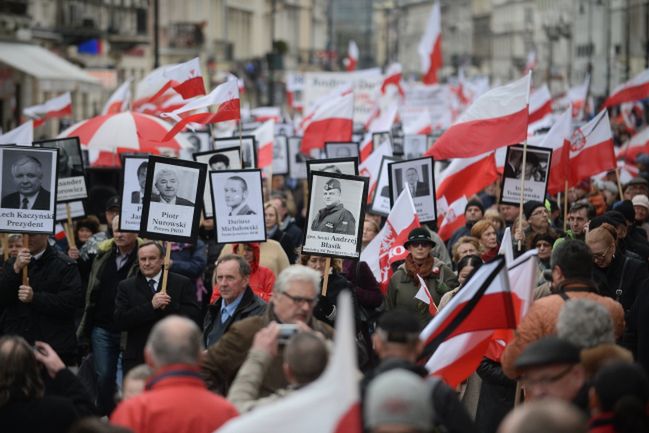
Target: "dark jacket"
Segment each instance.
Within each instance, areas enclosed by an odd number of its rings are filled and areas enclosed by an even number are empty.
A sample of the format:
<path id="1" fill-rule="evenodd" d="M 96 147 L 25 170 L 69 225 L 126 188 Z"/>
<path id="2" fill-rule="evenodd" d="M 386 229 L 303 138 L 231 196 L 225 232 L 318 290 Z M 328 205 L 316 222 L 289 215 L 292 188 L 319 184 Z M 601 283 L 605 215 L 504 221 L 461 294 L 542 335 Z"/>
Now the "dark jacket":
<path id="1" fill-rule="evenodd" d="M 297 256 L 297 244 L 284 232 L 280 229 L 278 227 L 272 235 L 267 238 L 277 241 L 281 245 L 287 256 L 290 263 L 293 264 L 296 262 Z"/>
<path id="2" fill-rule="evenodd" d="M 41 187 L 31 209 L 36 210 L 50 210 L 50 192 L 45 189 Z M 10 194 L 9 194 L 2 199 L 1 204 L 2 208 L 21 209 L 20 196 L 19 192 L 15 192 Z"/>
<path id="3" fill-rule="evenodd" d="M 599 293 L 603 295 L 619 301 L 626 312 L 630 310 L 635 300 L 637 293 L 649 290 L 649 272 L 647 264 L 618 252 L 615 255 L 608 267 L 605 270 L 594 265 L 593 270 L 594 279 L 598 284 Z"/>
<path id="4" fill-rule="evenodd" d="M 631 225 L 628 229 L 626 237 L 620 241 L 620 246 L 623 251 L 630 251 L 640 256 L 645 263 L 649 258 L 649 242 L 647 239 L 646 233 L 641 229 L 635 225 Z"/>
<path id="5" fill-rule="evenodd" d="M 245 290 L 242 298 L 233 315 L 226 321 L 222 334 L 225 334 L 232 325 L 236 322 L 244 319 L 248 317 L 257 316 L 263 314 L 266 309 L 267 304 L 263 300 L 253 293 L 252 289 L 248 286 Z M 223 300 L 220 296 L 215 303 L 208 306 L 208 310 L 204 322 L 204 329 L 203 338 L 205 346 L 208 347 L 208 337 L 215 324 L 215 320 L 219 319 Z"/>
<path id="6" fill-rule="evenodd" d="M 193 245 L 186 244 L 183 248 L 178 250 L 172 249 L 171 255 L 172 263 L 170 271 L 187 277 L 193 282 L 203 275 L 203 273 L 207 264 L 206 251 L 206 245 L 202 240 L 198 239 Z"/>
<path id="7" fill-rule="evenodd" d="M 0 310 L 4 307 L 5 311 L 0 328 L 3 333 L 20 335 L 32 344 L 37 340 L 47 342 L 56 351 L 66 364 L 76 363 L 77 345 L 75 331 L 74 314 L 76 309 L 82 306 L 83 297 L 80 276 L 76 263 L 67 256 L 48 245 L 41 258 L 29 264 L 29 281 L 34 293 L 32 302 L 24 303 L 18 300 L 18 290 L 22 282 L 22 274 L 16 274 L 13 269 L 14 257 L 5 264 L 5 272 L 0 275 Z"/>
<path id="8" fill-rule="evenodd" d="M 499 363 L 487 358 L 484 358 L 476 371 L 482 380 L 475 420 L 476 424 L 480 427 L 480 433 L 496 433 L 499 425 L 508 412 L 514 407 L 514 403 L 516 387 L 516 382 L 508 378 L 504 373 Z"/>
<path id="9" fill-rule="evenodd" d="M 184 316 L 194 321 L 200 326 L 199 320 L 200 312 L 196 299 L 192 282 L 184 276 L 169 272 L 167 284 L 167 292 L 171 298 L 171 303 L 164 309 L 154 309 L 152 303 L 153 294 L 149 288 L 145 277 L 140 273 L 135 277 L 123 281 L 118 285 L 114 317 L 115 325 L 122 331 L 127 333 L 124 354 L 124 360 L 137 364 L 144 363 L 143 352 L 146 341 L 153 326 L 159 321 L 167 316 L 174 314 Z"/>

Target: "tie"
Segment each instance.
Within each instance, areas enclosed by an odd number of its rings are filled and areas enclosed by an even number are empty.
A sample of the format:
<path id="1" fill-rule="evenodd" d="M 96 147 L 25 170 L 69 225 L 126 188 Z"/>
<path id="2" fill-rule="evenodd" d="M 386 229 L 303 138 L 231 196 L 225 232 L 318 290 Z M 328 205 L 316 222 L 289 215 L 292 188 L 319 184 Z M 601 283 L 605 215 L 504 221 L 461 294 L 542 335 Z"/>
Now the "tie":
<path id="1" fill-rule="evenodd" d="M 25 197 L 23 197 L 22 202 L 21 210 L 22 209 L 28 209 L 29 200 Z"/>
<path id="2" fill-rule="evenodd" d="M 156 283 L 154 279 L 150 279 L 148 282 L 148 285 L 152 293 L 156 293 Z"/>

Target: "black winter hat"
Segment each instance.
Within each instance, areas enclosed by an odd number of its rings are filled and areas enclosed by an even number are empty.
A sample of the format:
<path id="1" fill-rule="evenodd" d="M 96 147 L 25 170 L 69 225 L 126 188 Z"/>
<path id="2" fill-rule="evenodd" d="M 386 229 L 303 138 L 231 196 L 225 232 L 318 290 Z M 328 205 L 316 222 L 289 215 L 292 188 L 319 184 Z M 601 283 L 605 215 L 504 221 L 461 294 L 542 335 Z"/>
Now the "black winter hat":
<path id="1" fill-rule="evenodd" d="M 633 204 L 630 200 L 625 200 L 614 206 L 614 210 L 620 212 L 625 218 L 629 222 L 634 222 L 635 218 L 635 212 Z"/>
<path id="2" fill-rule="evenodd" d="M 468 201 L 466 206 L 465 207 L 465 214 L 467 210 L 467 209 L 472 206 L 478 207 L 484 215 L 485 210 L 484 207 L 484 206 L 480 200 L 476 199 L 473 199 Z"/>
<path id="3" fill-rule="evenodd" d="M 524 213 L 526 220 L 527 218 L 528 221 L 532 214 L 537 208 L 541 207 L 545 208 L 545 206 L 542 202 L 534 200 L 531 200 L 524 203 L 523 208 Z"/>
<path id="4" fill-rule="evenodd" d="M 429 231 L 424 228 L 420 227 L 413 229 L 408 235 L 408 240 L 404 243 L 404 247 L 407 249 L 411 243 L 416 242 L 424 242 L 429 243 L 433 248 L 436 244 L 432 239 Z"/>

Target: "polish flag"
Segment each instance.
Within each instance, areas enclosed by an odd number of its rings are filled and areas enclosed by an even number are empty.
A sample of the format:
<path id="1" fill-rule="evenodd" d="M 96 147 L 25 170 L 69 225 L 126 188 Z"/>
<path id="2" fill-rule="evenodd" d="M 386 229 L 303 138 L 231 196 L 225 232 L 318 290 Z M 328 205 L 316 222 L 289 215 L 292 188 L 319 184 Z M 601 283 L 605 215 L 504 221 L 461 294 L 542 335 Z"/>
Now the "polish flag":
<path id="1" fill-rule="evenodd" d="M 118 87 L 110 97 L 104 106 L 101 115 L 112 114 L 116 114 L 127 110 L 130 102 L 131 96 L 131 92 L 130 88 L 131 84 L 131 80 L 128 80 Z"/>
<path id="2" fill-rule="evenodd" d="M 438 185 L 436 189 L 437 198 L 445 198 L 449 204 L 463 196 L 470 197 L 497 180 L 498 174 L 493 151 L 488 153 L 469 158 L 461 158 L 453 159 L 447 168 L 440 173 Z"/>
<path id="3" fill-rule="evenodd" d="M 279 107 L 256 107 L 249 112 L 256 122 L 264 122 L 271 119 L 276 122 L 281 122 L 281 112 Z"/>
<path id="4" fill-rule="evenodd" d="M 404 90 L 401 84 L 402 78 L 402 67 L 400 63 L 392 63 L 387 69 L 381 87 L 381 93 L 385 94 L 389 86 L 395 86 L 402 97 L 405 95 Z"/>
<path id="5" fill-rule="evenodd" d="M 309 120 L 309 122 L 304 131 L 301 147 L 302 154 L 310 154 L 311 150 L 316 149 L 322 149 L 325 142 L 347 142 L 351 141 L 353 129 L 354 96 L 352 91 L 339 96 L 335 97 L 318 107 Z"/>
<path id="6" fill-rule="evenodd" d="M 617 166 L 608 112 L 605 108 L 589 122 L 581 127 L 576 129 L 573 133 L 570 140 L 569 162 L 570 170 L 570 186 L 575 185 L 580 181 L 607 170 L 613 169 Z"/>
<path id="7" fill-rule="evenodd" d="M 387 293 L 388 284 L 393 273 L 390 264 L 390 258 L 407 252 L 403 246 L 407 239 L 409 232 L 419 226 L 419 220 L 409 188 L 404 188 L 399 195 L 392 208 L 383 227 L 375 237 L 361 253 L 360 260 L 366 262 L 380 285 L 383 295 Z"/>
<path id="8" fill-rule="evenodd" d="M 463 112 L 454 124 L 441 135 L 427 152 L 425 156 L 432 156 L 436 159 L 465 158 L 479 155 L 500 147 L 518 143 L 524 141 L 527 137 L 529 93 L 531 74 L 504 86 L 493 88 L 476 99 L 474 103 Z"/>
<path id="9" fill-rule="evenodd" d="M 370 154 L 368 158 L 363 161 L 359 166 L 359 175 L 364 176 L 369 178 L 368 199 L 368 203 L 370 203 L 377 185 L 380 172 L 381 163 L 384 156 L 393 156 L 392 146 L 389 142 L 385 142 Z"/>
<path id="10" fill-rule="evenodd" d="M 34 120 L 34 127 L 40 126 L 47 120 L 53 118 L 60 118 L 70 116 L 72 115 L 72 104 L 70 91 L 65 93 L 47 101 L 43 104 L 28 107 L 23 110 L 23 114 Z"/>
<path id="11" fill-rule="evenodd" d="M 303 131 L 305 130 L 313 119 L 316 113 L 324 106 L 333 100 L 353 93 L 352 85 L 345 84 L 336 88 L 332 91 L 318 98 L 307 107 L 303 117 L 300 122 L 299 129 Z"/>
<path id="12" fill-rule="evenodd" d="M 621 152 L 616 156 L 630 161 L 634 161 L 637 156 L 642 153 L 649 153 L 649 127 L 646 127 L 631 137 L 623 146 Z M 2 140 L 1 136 L 0 140 Z"/>
<path id="13" fill-rule="evenodd" d="M 427 108 L 423 111 L 413 118 L 403 118 L 403 131 L 404 135 L 427 135 L 432 134 L 433 130 L 432 126 L 430 113 Z"/>
<path id="14" fill-rule="evenodd" d="M 185 100 L 197 96 L 206 95 L 205 87 L 201 71 L 199 58 L 197 57 L 187 62 L 178 64 L 164 70 L 162 75 L 169 81 L 169 86 L 176 92 L 181 95 Z"/>
<path id="15" fill-rule="evenodd" d="M 161 114 L 162 117 L 167 117 L 177 121 L 176 125 L 169 131 L 161 141 L 168 141 L 185 128 L 189 123 L 197 123 L 203 125 L 231 120 L 236 120 L 240 119 L 240 102 L 238 90 L 236 83 L 232 81 L 228 81 L 216 87 L 210 94 L 192 100 L 182 107 L 173 111 Z M 215 107 L 215 112 L 202 112 L 194 114 L 189 113 L 193 111 L 206 109 L 211 106 Z M 181 118 L 184 113 L 187 116 Z"/>
<path id="16" fill-rule="evenodd" d="M 499 248 L 498 255 L 503 255 L 506 259 L 506 263 L 509 264 L 513 262 L 514 260 L 513 246 L 513 242 L 511 232 L 511 227 L 506 227 L 502 237 L 501 244 Z"/>
<path id="17" fill-rule="evenodd" d="M 351 40 L 348 45 L 348 51 L 347 56 L 344 61 L 345 66 L 347 72 L 355 71 L 358 63 L 359 55 L 359 50 L 357 45 L 355 41 Z"/>
<path id="18" fill-rule="evenodd" d="M 156 105 L 160 102 L 157 100 L 167 93 L 175 93 L 170 88 L 169 80 L 164 76 L 164 72 L 168 69 L 173 67 L 176 65 L 164 65 L 154 70 L 137 83 L 135 90 L 135 96 L 132 105 L 132 109 L 135 111 L 141 111 L 141 106 L 152 104 Z"/>
<path id="19" fill-rule="evenodd" d="M 245 91 L 245 84 L 244 80 L 229 72 L 226 76 L 226 81 L 235 81 L 237 84 L 239 91 L 240 94 L 243 94 Z"/>
<path id="20" fill-rule="evenodd" d="M 0 135 L 0 144 L 6 145 L 7 144 L 13 144 L 21 146 L 31 146 L 33 141 L 33 137 L 34 121 L 28 120 L 19 126 L 9 131 L 4 134 Z"/>
<path id="21" fill-rule="evenodd" d="M 419 289 L 414 298 L 419 300 L 423 302 L 428 305 L 428 310 L 431 317 L 433 317 L 438 313 L 438 309 L 430 292 L 425 282 L 420 275 L 417 274 L 418 280 L 419 278 L 420 285 Z"/>
<path id="22" fill-rule="evenodd" d="M 428 19 L 425 31 L 419 43 L 418 50 L 421 62 L 422 82 L 428 85 L 437 83 L 438 79 L 437 75 L 438 71 L 442 66 L 441 39 L 441 11 L 439 1 L 435 1 L 431 13 Z"/>
<path id="23" fill-rule="evenodd" d="M 367 160 L 373 151 L 373 134 L 382 132 L 391 131 L 397 116 L 398 106 L 396 103 L 387 107 L 386 109 L 381 111 L 378 117 L 372 120 L 368 128 L 368 132 L 364 136 L 360 145 L 359 158 L 361 163 Z"/>
<path id="24" fill-rule="evenodd" d="M 443 218 L 439 226 L 438 234 L 443 241 L 448 241 L 455 231 L 466 224 L 466 220 L 464 214 L 468 201 L 465 195 L 455 200 L 449 206 L 444 196 L 441 200 L 441 202 L 446 204 L 440 207 L 447 207 L 444 213 Z"/>
<path id="25" fill-rule="evenodd" d="M 258 168 L 265 168 L 272 165 L 273 155 L 275 121 L 271 118 L 253 131 L 252 135 L 254 135 L 258 148 L 258 155 L 257 162 Z"/>
<path id="26" fill-rule="evenodd" d="M 649 69 L 647 69 L 642 72 L 631 79 L 615 88 L 609 97 L 604 101 L 603 108 L 618 105 L 625 102 L 629 102 L 644 99 L 649 97 Z"/>
<path id="27" fill-rule="evenodd" d="M 424 343 L 425 347 L 420 357 L 431 375 L 440 376 L 450 387 L 455 387 L 473 373 L 481 361 L 488 348 L 495 330 L 500 329 L 514 329 L 516 325 L 516 316 L 504 257 L 500 256 L 481 266 L 464 286 L 452 299 L 428 324 L 420 334 L 420 338 Z"/>
<path id="28" fill-rule="evenodd" d="M 531 92 L 529 102 L 529 115 L 528 122 L 531 123 L 539 121 L 548 116 L 552 113 L 552 98 L 547 84 L 543 84 L 541 87 Z"/>
<path id="29" fill-rule="evenodd" d="M 339 312 L 337 316 L 333 350 L 328 365 L 320 377 L 309 385 L 299 389 L 269 405 L 262 406 L 231 420 L 218 430 L 217 433 L 252 433 L 267 432 L 300 433 L 306 432 L 317 433 L 362 433 L 360 397 L 357 374 L 357 361 L 354 328 L 353 308 L 351 296 L 343 291 L 338 298 L 337 304 Z"/>
<path id="30" fill-rule="evenodd" d="M 590 75 L 587 75 L 583 83 L 579 85 L 570 88 L 567 95 L 569 100 L 572 107 L 573 119 L 582 119 L 586 110 L 587 112 L 587 101 L 586 101 L 590 84 Z"/>
<path id="31" fill-rule="evenodd" d="M 552 149 L 551 166 L 550 166 L 548 182 L 548 193 L 552 194 L 556 194 L 560 192 L 565 192 L 565 182 L 569 176 L 569 168 L 568 166 L 569 160 L 570 138 L 572 134 L 572 110 L 570 107 L 564 112 L 560 116 L 539 145 L 541 147 Z"/>

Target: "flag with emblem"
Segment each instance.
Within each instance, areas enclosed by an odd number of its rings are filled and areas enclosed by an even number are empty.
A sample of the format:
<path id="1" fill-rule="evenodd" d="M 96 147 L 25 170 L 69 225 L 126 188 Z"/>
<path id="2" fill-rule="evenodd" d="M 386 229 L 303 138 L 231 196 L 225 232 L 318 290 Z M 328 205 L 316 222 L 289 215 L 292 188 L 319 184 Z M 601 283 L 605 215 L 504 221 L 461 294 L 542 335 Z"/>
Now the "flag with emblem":
<path id="1" fill-rule="evenodd" d="M 607 109 L 604 109 L 589 122 L 573 131 L 570 141 L 569 162 L 569 175 L 570 185 L 575 185 L 581 181 L 604 171 L 614 169 L 617 167 L 612 134 Z"/>

